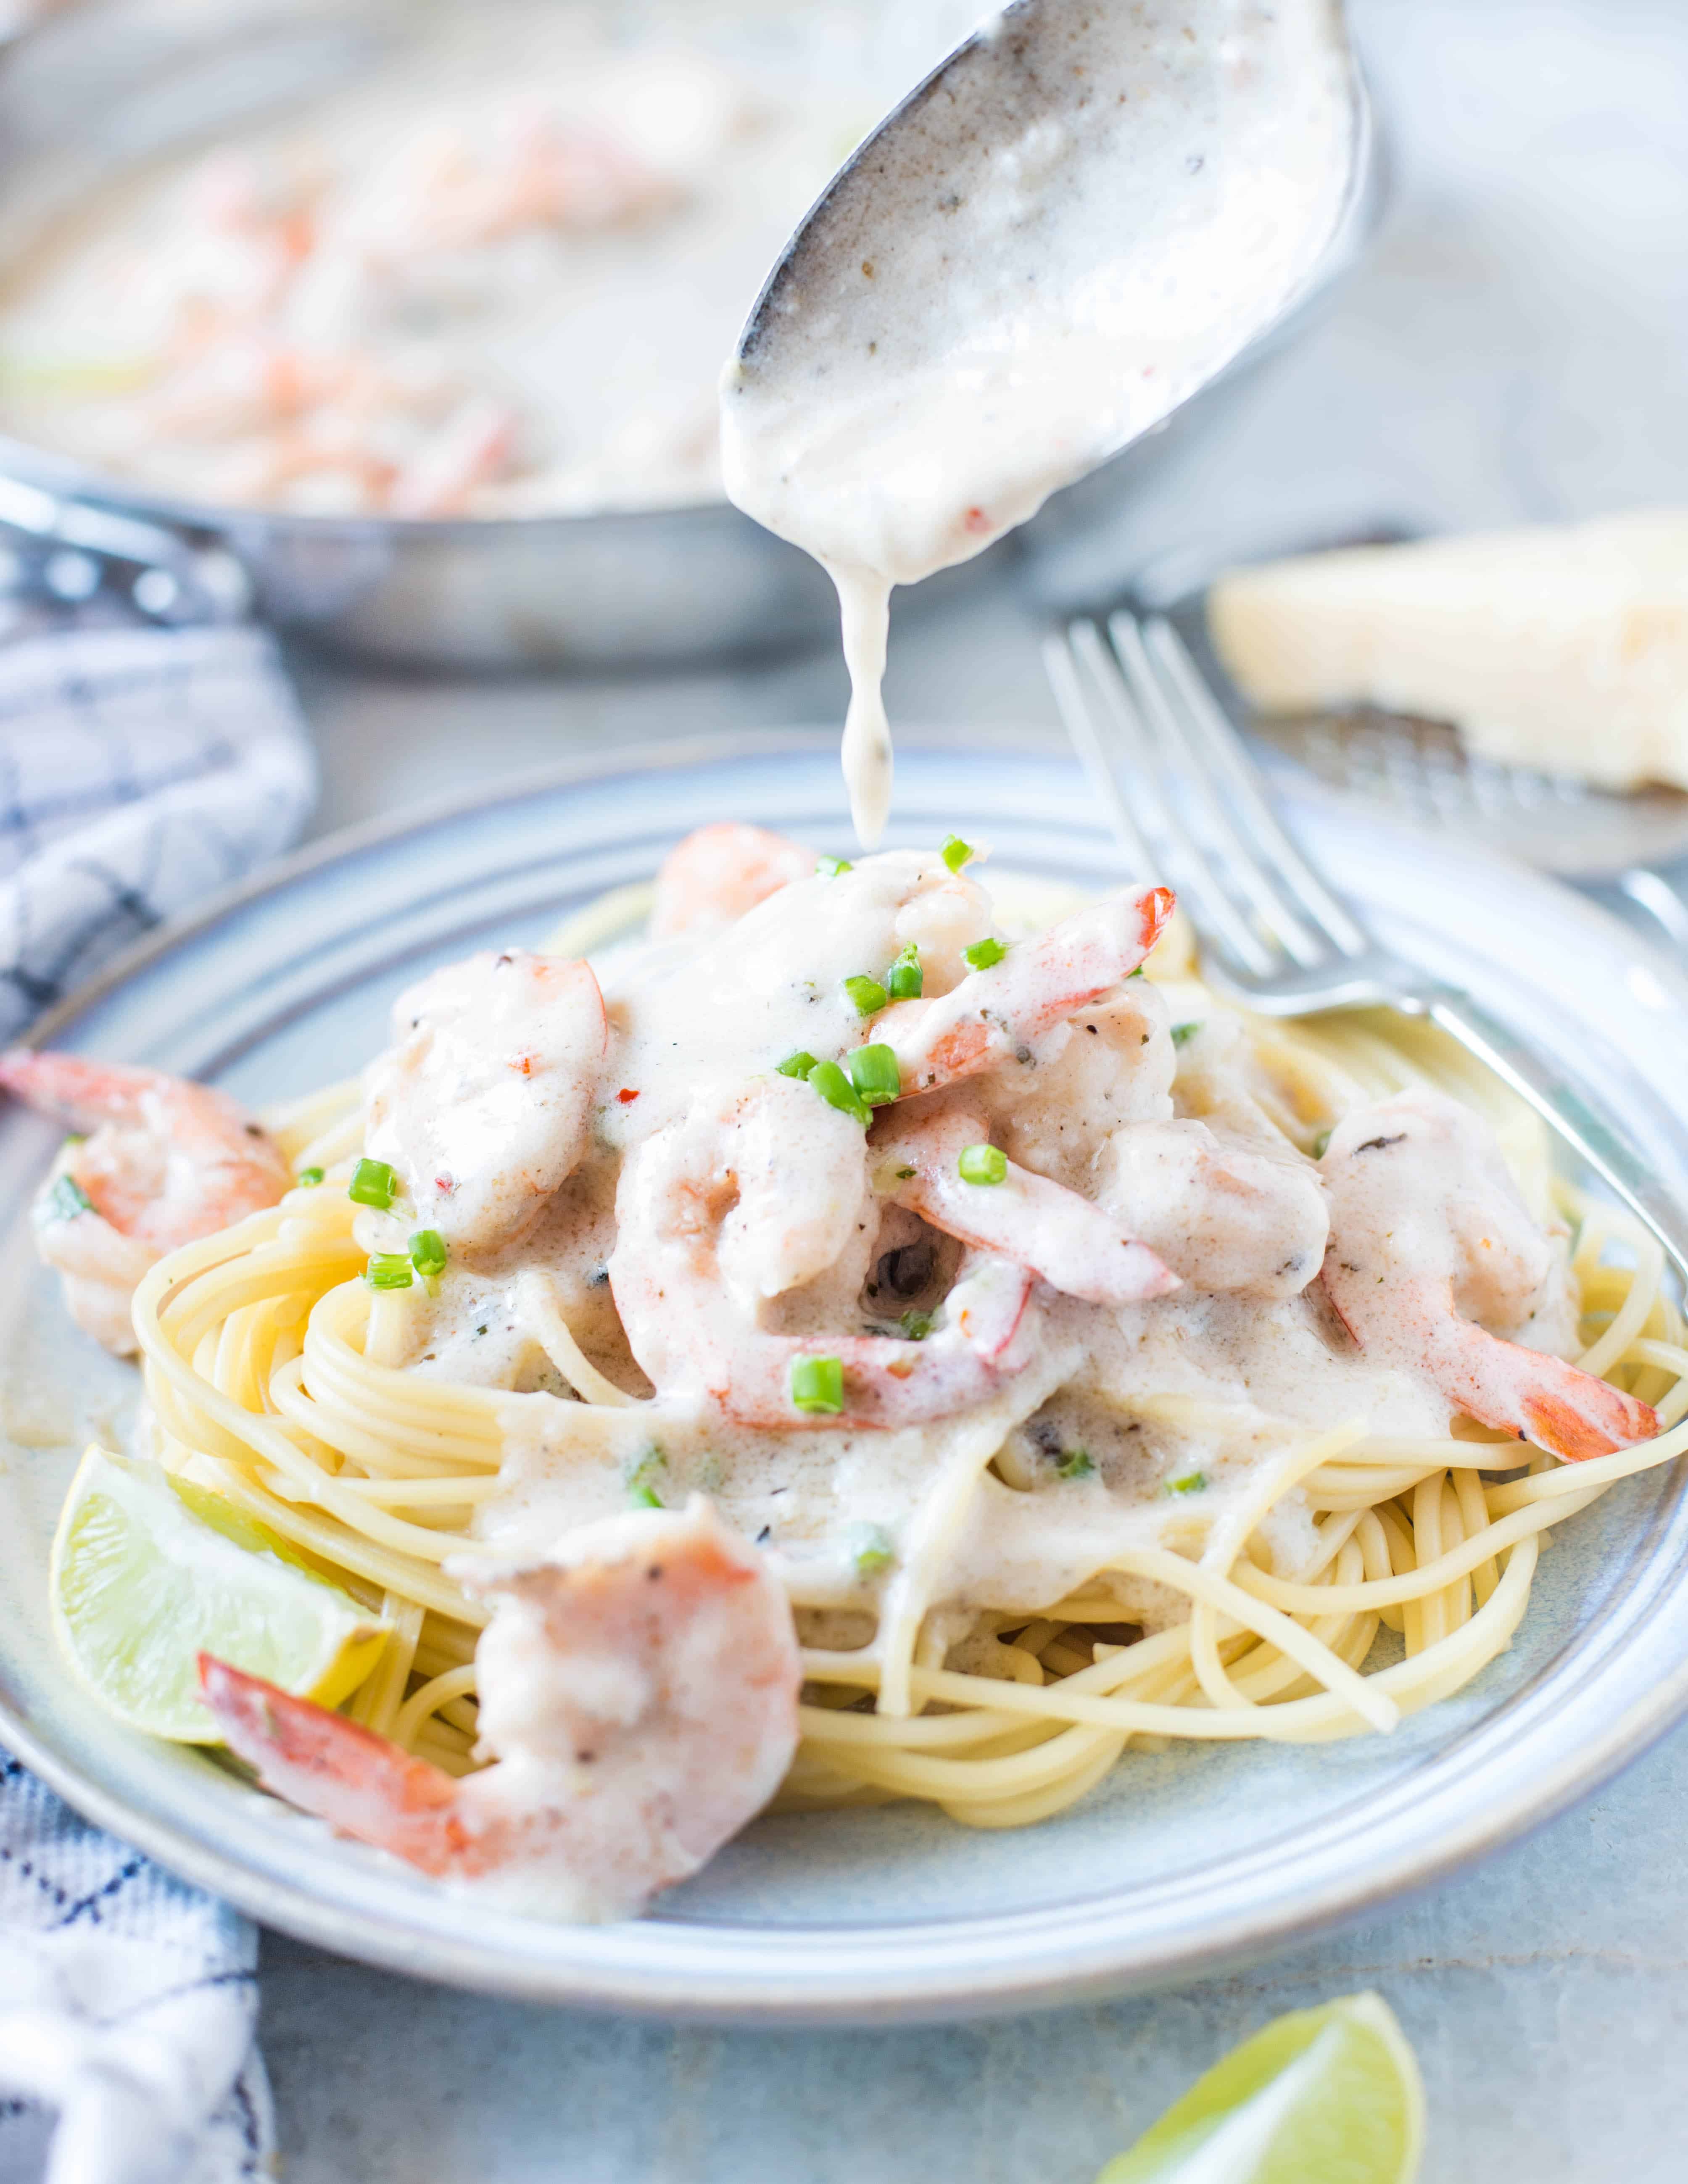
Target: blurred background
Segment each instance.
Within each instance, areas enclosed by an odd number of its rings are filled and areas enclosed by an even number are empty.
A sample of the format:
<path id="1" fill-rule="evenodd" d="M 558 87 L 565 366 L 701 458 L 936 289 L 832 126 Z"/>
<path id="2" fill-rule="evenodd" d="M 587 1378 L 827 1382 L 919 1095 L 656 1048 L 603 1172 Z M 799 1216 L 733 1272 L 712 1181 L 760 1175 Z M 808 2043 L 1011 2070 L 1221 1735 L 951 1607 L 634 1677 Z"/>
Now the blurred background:
<path id="1" fill-rule="evenodd" d="M 972 0 L 603 7 L 589 20 L 541 0 L 243 7 L 154 0 L 47 10 L 0 66 L 0 514 L 14 519 L 5 627 L 28 628 L 46 593 L 131 616 L 274 613 L 321 762 L 316 833 L 607 747 L 767 723 L 837 733 L 846 691 L 824 582 L 718 504 L 712 474 L 711 378 L 783 232 L 857 134 L 977 14 Z M 1424 2059 L 1436 2184 L 1512 2174 L 1540 2184 L 1680 2176 L 1688 2135 L 1688 1901 L 1679 1822 L 1688 1748 L 1681 1733 L 1596 1802 L 1435 1897 L 1259 1970 L 1154 2000 L 982 2029 L 777 2038 L 589 2020 L 410 1986 L 279 1940 L 265 1943 L 264 2033 L 291 2184 L 758 2178 L 1080 2183 L 1213 2056 L 1272 2012 L 1366 1984 L 1384 1987 Z M 1350 0 L 1381 125 L 1382 168 L 1327 292 L 1272 355 L 1253 359 L 1194 415 L 993 555 L 898 601 L 887 696 L 901 722 L 1059 735 L 1036 644 L 1050 609 L 1097 599 L 1169 554 L 1205 562 L 1385 525 L 1460 529 L 1681 502 L 1688 493 L 1680 368 L 1688 338 L 1688 9 L 1680 0 Z M 162 528 L 66 549 L 60 498 L 88 495 Z"/>

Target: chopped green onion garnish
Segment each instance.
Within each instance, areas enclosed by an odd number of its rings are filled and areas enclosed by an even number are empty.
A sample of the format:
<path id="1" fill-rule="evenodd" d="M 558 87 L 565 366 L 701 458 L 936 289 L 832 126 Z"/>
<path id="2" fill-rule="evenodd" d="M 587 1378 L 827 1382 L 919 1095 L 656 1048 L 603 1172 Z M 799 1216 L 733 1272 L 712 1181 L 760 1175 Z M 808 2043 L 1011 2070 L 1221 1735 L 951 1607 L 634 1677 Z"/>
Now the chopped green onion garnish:
<path id="1" fill-rule="evenodd" d="M 325 1179 L 325 1171 L 320 1166 L 313 1166 L 299 1172 L 295 1179 L 295 1187 L 315 1187 L 322 1184 Z"/>
<path id="2" fill-rule="evenodd" d="M 1005 944 L 993 937 L 988 937 L 968 947 L 964 952 L 965 960 L 974 971 L 981 971 L 993 967 L 1003 960 L 1007 951 Z"/>
<path id="3" fill-rule="evenodd" d="M 844 1407 L 842 1362 L 837 1357 L 818 1357 L 795 1360 L 791 1367 L 789 1387 L 792 1403 L 796 1408 L 809 1412 L 835 1415 L 841 1412 Z"/>
<path id="4" fill-rule="evenodd" d="M 884 1529 L 874 1524 L 861 1524 L 850 1528 L 851 1557 L 857 1574 L 871 1577 L 889 1567 L 894 1559 L 891 1539 Z"/>
<path id="5" fill-rule="evenodd" d="M 1133 978 L 1145 976 L 1145 967 L 1140 963 L 1127 976 Z"/>
<path id="6" fill-rule="evenodd" d="M 448 1245 L 438 1233 L 430 1228 L 413 1233 L 409 1240 L 409 1256 L 418 1273 L 426 1279 L 437 1279 L 444 1271 L 448 1257 Z"/>
<path id="7" fill-rule="evenodd" d="M 1205 1490 L 1208 1483 L 1206 1474 L 1199 1470 L 1194 1470 L 1168 1479 L 1166 1483 L 1166 1490 L 1171 1493 L 1183 1495 Z"/>
<path id="8" fill-rule="evenodd" d="M 850 861 L 831 855 L 822 855 L 816 860 L 816 872 L 819 876 L 837 877 L 854 869 Z"/>
<path id="9" fill-rule="evenodd" d="M 852 1050 L 847 1058 L 850 1078 L 863 1100 L 871 1107 L 889 1104 L 899 1099 L 900 1089 L 900 1073 L 896 1053 L 888 1044 L 870 1044 Z"/>
<path id="10" fill-rule="evenodd" d="M 1328 1150 L 1333 1131 L 1328 1128 L 1318 1132 L 1312 1142 L 1312 1157 L 1316 1160 L 1321 1160 Z"/>
<path id="11" fill-rule="evenodd" d="M 777 1065 L 777 1072 L 795 1079 L 807 1079 L 816 1065 L 816 1057 L 806 1051 L 799 1050 L 788 1056 Z"/>
<path id="12" fill-rule="evenodd" d="M 1174 1024 L 1171 1028 L 1171 1038 L 1175 1046 L 1181 1046 L 1189 1041 L 1202 1027 L 1198 1020 Z"/>
<path id="13" fill-rule="evenodd" d="M 952 873 L 959 872 L 975 854 L 972 845 L 953 833 L 947 836 L 941 846 L 941 855 L 944 861 Z"/>
<path id="14" fill-rule="evenodd" d="M 408 1289 L 413 1284 L 414 1272 L 410 1258 L 404 1254 L 375 1254 L 370 1256 L 367 1269 L 367 1279 L 370 1286 L 376 1290 L 394 1290 Z"/>
<path id="15" fill-rule="evenodd" d="M 84 1132 L 67 1133 L 63 1141 L 64 1146 L 68 1149 L 86 1143 L 88 1134 Z"/>
<path id="16" fill-rule="evenodd" d="M 816 1062 L 808 1074 L 807 1082 L 827 1103 L 860 1122 L 865 1128 L 871 1120 L 872 1111 L 838 1063 L 826 1060 Z"/>
<path id="17" fill-rule="evenodd" d="M 906 1339 L 918 1341 L 925 1339 L 930 1334 L 933 1323 L 933 1314 L 911 1308 L 901 1314 L 899 1323 L 901 1332 Z"/>
<path id="18" fill-rule="evenodd" d="M 1093 1476 L 1095 1468 L 1093 1460 L 1085 1450 L 1078 1448 L 1063 1452 L 1057 1466 L 1057 1476 L 1064 1480 L 1074 1480 Z"/>
<path id="19" fill-rule="evenodd" d="M 916 946 L 911 943 L 901 952 L 888 970 L 884 983 L 890 999 L 894 1000 L 921 998 L 923 991 L 923 976 Z"/>
<path id="20" fill-rule="evenodd" d="M 978 1144 L 964 1148 L 958 1157 L 957 1168 L 961 1179 L 971 1184 L 983 1185 L 999 1185 L 1006 1179 L 1008 1164 L 1006 1154 L 1000 1149 L 988 1144 Z"/>
<path id="21" fill-rule="evenodd" d="M 348 1195 L 355 1202 L 384 1211 L 390 1208 L 400 1188 L 393 1168 L 385 1162 L 365 1157 L 359 1160 L 348 1188 Z"/>
<path id="22" fill-rule="evenodd" d="M 894 1173 L 897 1179 L 905 1181 L 914 1178 L 917 1172 L 915 1167 L 909 1165 L 903 1165 L 897 1167 Z"/>
<path id="23" fill-rule="evenodd" d="M 34 1208 L 33 1219 L 36 1227 L 47 1227 L 94 1211 L 92 1201 L 69 1173 L 58 1175 Z"/>
<path id="24" fill-rule="evenodd" d="M 652 1445 L 639 1457 L 623 1467 L 622 1478 L 630 1504 L 636 1507 L 660 1509 L 666 1507 L 655 1484 L 657 1479 L 666 1468 L 666 1456 L 660 1447 Z"/>
<path id="25" fill-rule="evenodd" d="M 886 1006 L 889 996 L 885 987 L 874 978 L 865 975 L 856 975 L 843 980 L 844 989 L 860 1015 L 865 1017 L 872 1016 Z"/>

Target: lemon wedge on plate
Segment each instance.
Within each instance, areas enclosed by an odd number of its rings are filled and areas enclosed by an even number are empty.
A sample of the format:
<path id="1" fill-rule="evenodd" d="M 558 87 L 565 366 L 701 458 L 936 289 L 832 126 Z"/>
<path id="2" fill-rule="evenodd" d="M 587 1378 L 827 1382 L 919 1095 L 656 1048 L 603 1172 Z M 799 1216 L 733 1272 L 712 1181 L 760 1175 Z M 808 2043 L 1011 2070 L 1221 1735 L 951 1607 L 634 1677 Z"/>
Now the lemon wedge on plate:
<path id="1" fill-rule="evenodd" d="M 1368 1992 L 1277 2018 L 1210 2070 L 1132 2148 L 1104 2168 L 1096 2184 L 1410 2184 L 1418 2171 L 1423 2138 L 1424 2097 L 1416 2059 L 1392 2012 L 1379 1996 Z"/>
<path id="2" fill-rule="evenodd" d="M 173 1741 L 215 1744 L 221 1736 L 199 1698 L 197 1660 L 202 1650 L 326 1707 L 337 1705 L 370 1674 L 386 1641 L 385 1626 L 340 1589 L 316 1575 L 262 1527 L 206 1490 L 177 1483 L 159 1466 L 90 1446 L 78 1468 L 59 1520 L 49 1570 L 53 1613 L 59 1641 L 84 1683 L 129 1726 Z"/>

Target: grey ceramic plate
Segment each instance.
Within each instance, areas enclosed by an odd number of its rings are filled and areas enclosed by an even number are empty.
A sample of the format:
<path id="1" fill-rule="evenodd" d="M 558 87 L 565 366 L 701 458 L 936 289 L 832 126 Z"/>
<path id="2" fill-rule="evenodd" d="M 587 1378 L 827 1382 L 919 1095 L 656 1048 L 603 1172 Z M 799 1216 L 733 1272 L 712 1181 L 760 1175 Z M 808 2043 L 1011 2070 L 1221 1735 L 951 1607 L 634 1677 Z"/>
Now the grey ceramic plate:
<path id="1" fill-rule="evenodd" d="M 70 1331 L 29 1251 L 24 1206 L 53 1141 L 46 1126 L 13 1112 L 0 1121 L 0 1216 L 13 1224 L 1 1275 L 0 1737 L 87 1814 L 266 1921 L 336 1949 L 417 1974 L 538 1997 L 714 2019 L 862 2021 L 1018 2008 L 1149 1983 L 1238 1958 L 1446 1872 L 1588 1791 L 1688 1706 L 1688 1514 L 1675 1471 L 1628 1481 L 1555 1538 L 1518 1642 L 1468 1691 L 1384 1738 L 1303 1748 L 1232 1747 L 1131 1758 L 1075 1809 L 1027 1832 L 971 1833 L 928 1811 L 900 1808 L 762 1821 L 643 1923 L 580 1930 L 520 1920 L 444 1891 L 244 1787 L 202 1756 L 125 1735 L 76 1690 L 53 1652 L 44 1583 L 51 1528 L 80 1437 L 120 1427 L 134 1378 Z M 646 876 L 667 842 L 703 820 L 743 815 L 842 849 L 847 831 L 834 752 L 811 735 L 685 748 L 554 775 L 321 846 L 186 929 L 159 938 L 58 1016 L 58 1043 L 208 1077 L 258 1102 L 348 1072 L 376 1048 L 394 988 L 422 968 L 495 939 L 536 940 L 561 913 L 604 887 Z M 1688 1150 L 1664 1103 L 1688 1078 L 1688 985 L 1624 930 L 1551 883 L 1444 842 L 1410 840 L 1329 803 L 1296 808 L 1315 848 L 1394 941 L 1566 1055 L 1688 1199 Z M 1116 867 L 1075 768 L 1057 757 L 927 746 L 903 750 L 894 840 L 922 840 L 955 825 L 1019 868 L 1099 883 Z"/>

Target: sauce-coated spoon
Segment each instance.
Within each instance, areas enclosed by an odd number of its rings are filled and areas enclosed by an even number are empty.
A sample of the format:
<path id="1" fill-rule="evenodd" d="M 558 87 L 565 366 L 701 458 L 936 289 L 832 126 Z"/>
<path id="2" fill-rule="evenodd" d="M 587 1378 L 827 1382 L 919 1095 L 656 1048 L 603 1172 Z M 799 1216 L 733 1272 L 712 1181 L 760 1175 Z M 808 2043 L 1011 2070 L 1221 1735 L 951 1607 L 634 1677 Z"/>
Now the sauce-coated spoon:
<path id="1" fill-rule="evenodd" d="M 749 514 L 821 559 L 838 584 L 853 692 L 844 751 L 858 832 L 871 844 L 882 829 L 890 796 L 890 744 L 880 695 L 890 588 L 972 556 L 1069 483 L 1171 415 L 1308 287 L 1362 169 L 1368 115 L 1336 0 L 1016 0 L 943 62 L 855 151 L 795 233 L 754 308 L 722 383 L 722 448 L 728 494 Z"/>

